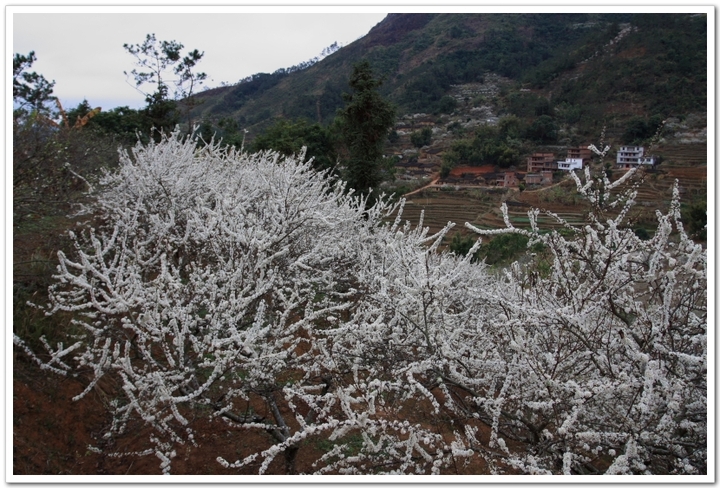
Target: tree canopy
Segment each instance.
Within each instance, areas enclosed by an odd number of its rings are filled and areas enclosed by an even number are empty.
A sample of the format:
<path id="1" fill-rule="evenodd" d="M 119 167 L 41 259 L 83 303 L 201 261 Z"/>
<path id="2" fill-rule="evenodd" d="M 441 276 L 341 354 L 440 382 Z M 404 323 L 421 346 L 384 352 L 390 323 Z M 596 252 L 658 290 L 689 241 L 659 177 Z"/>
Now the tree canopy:
<path id="1" fill-rule="evenodd" d="M 285 119 L 279 119 L 264 132 L 253 140 L 252 147 L 253 151 L 272 150 L 276 151 L 286 156 L 290 156 L 301 153 L 302 147 L 306 147 L 308 157 L 313 158 L 313 165 L 316 170 L 335 170 L 337 162 L 337 152 L 335 146 L 335 139 L 331 129 L 324 127 L 319 124 L 310 124 L 302 119 L 298 121 L 289 121 Z"/>

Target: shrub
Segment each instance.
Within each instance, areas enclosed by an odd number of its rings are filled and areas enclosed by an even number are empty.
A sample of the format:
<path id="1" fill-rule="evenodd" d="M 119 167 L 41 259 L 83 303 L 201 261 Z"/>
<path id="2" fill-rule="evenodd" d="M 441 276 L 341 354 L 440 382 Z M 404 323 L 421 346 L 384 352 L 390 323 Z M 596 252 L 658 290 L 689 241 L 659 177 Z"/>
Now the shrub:
<path id="1" fill-rule="evenodd" d="M 424 128 L 418 131 L 414 131 L 411 135 L 410 139 L 412 144 L 417 148 L 429 145 L 432 139 L 432 129 L 428 127 L 424 127 Z"/>

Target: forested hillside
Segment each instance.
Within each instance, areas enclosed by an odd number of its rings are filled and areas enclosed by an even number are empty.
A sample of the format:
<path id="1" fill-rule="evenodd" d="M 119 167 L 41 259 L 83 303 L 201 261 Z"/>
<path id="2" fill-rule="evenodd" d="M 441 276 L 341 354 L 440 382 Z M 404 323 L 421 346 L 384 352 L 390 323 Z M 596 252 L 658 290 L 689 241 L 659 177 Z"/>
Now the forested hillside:
<path id="1" fill-rule="evenodd" d="M 196 109 L 197 115 L 211 124 L 230 117 L 249 130 L 251 138 L 274 117 L 300 118 L 325 124 L 331 121 L 342 102 L 352 64 L 366 58 L 376 73 L 386 80 L 380 91 L 397 105 L 401 114 L 414 112 L 435 113 L 452 112 L 455 103 L 448 95 L 453 85 L 482 82 L 487 74 L 499 75 L 512 81 L 502 92 L 506 114 L 517 110 L 512 107 L 519 105 L 532 112 L 539 96 L 551 103 L 558 117 L 580 126 L 582 134 L 597 130 L 596 125 L 609 117 L 624 120 L 637 116 L 666 118 L 705 110 L 706 82 L 706 19 L 704 15 L 630 14 L 391 14 L 364 37 L 306 69 L 289 74 L 282 70 L 272 74 L 258 74 L 249 81 L 204 92 L 199 96 L 204 102 Z"/>

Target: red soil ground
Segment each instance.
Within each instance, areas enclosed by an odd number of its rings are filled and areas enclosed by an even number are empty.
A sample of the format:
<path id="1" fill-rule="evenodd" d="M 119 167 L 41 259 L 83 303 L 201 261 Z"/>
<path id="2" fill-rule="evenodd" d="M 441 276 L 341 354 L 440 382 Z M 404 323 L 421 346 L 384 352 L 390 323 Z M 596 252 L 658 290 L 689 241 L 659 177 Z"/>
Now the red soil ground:
<path id="1" fill-rule="evenodd" d="M 482 166 L 459 166 L 452 169 L 450 173 L 451 176 L 459 177 L 463 174 L 482 174 L 491 173 L 495 172 L 494 166 L 490 165 L 486 165 Z"/>
<path id="2" fill-rule="evenodd" d="M 18 355 L 13 366 L 13 459 L 12 474 L 18 475 L 161 475 L 160 462 L 154 455 L 116 457 L 108 454 L 143 450 L 152 447 L 148 439 L 151 429 L 138 422 L 128 426 L 127 432 L 109 441 L 102 438 L 112 422 L 105 405 L 113 384 L 104 384 L 79 401 L 72 401 L 72 397 L 83 391 L 84 380 L 74 378 L 67 378 L 45 373 Z M 222 420 L 208 421 L 206 415 L 193 418 L 192 414 L 188 417 L 196 434 L 198 446 L 176 446 L 177 457 L 172 462 L 172 475 L 256 475 L 263 458 L 242 469 L 226 469 L 216 461 L 218 456 L 233 462 L 272 444 L 271 436 L 263 433 L 230 427 Z M 298 451 L 296 466 L 298 473 L 311 473 L 313 463 L 323 452 L 318 444 L 310 441 Z M 432 426 L 452 441 L 453 437 L 448 429 L 430 422 L 424 413 L 432 409 L 417 405 L 409 409 L 410 421 Z M 474 458 L 466 467 L 460 462 L 442 474 L 487 474 L 485 465 L 480 459 Z M 282 455 L 270 465 L 267 474 L 286 475 Z M 258 414 L 262 415 L 265 407 L 260 401 L 252 404 Z M 489 436 L 487 427 L 478 425 L 486 443 Z M 106 454 L 92 452 L 87 446 L 101 447 Z"/>

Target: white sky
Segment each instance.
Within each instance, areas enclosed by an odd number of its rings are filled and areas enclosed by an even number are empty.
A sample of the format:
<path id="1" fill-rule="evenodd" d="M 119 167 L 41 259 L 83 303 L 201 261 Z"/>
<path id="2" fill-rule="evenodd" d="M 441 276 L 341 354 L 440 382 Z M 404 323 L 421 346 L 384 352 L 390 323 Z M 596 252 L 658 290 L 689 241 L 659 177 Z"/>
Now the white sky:
<path id="1" fill-rule="evenodd" d="M 176 40 L 184 45 L 183 53 L 195 49 L 205 53 L 197 69 L 208 74 L 205 87 L 217 87 L 223 82 L 234 83 L 247 76 L 260 72 L 270 72 L 298 64 L 319 55 L 323 49 L 336 42 L 344 46 L 363 36 L 386 16 L 383 7 L 358 9 L 283 8 L 274 11 L 244 8 L 196 9 L 191 13 L 178 13 L 178 8 L 166 9 L 166 13 L 135 13 L 141 8 L 95 8 L 95 13 L 80 13 L 91 9 L 60 9 L 23 7 L 12 13 L 11 57 L 14 53 L 27 54 L 34 50 L 37 60 L 30 70 L 41 74 L 50 81 L 55 80 L 54 94 L 58 96 L 66 109 L 74 107 L 84 99 L 106 110 L 126 105 L 136 109 L 144 106 L 144 96 L 135 89 L 133 80 L 123 74 L 135 68 L 135 58 L 123 48 L 123 44 L 141 44 L 147 34 L 154 33 L 158 40 Z"/>

